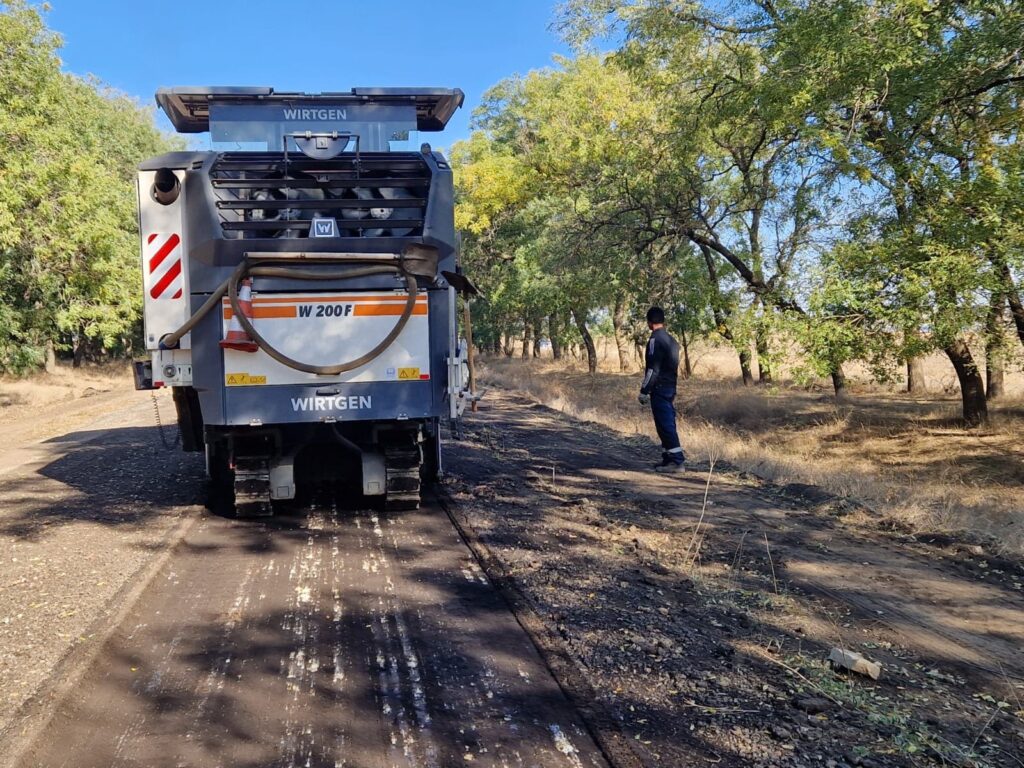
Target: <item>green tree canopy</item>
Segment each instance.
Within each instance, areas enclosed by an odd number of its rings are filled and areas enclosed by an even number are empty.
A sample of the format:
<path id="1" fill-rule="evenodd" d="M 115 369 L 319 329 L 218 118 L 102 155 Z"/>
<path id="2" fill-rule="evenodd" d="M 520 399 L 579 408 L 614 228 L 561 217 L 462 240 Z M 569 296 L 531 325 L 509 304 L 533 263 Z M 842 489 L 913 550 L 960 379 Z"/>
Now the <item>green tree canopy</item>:
<path id="1" fill-rule="evenodd" d="M 505 81 L 491 91 L 477 115 L 478 132 L 458 160 L 460 208 L 480 226 L 471 231 L 467 251 L 491 281 L 502 282 L 505 271 L 488 272 L 501 260 L 531 258 L 536 274 L 555 280 L 558 290 L 532 294 L 534 305 L 569 296 L 588 310 L 635 314 L 649 299 L 684 306 L 699 330 L 714 333 L 736 345 L 748 381 L 751 345 L 757 348 L 762 381 L 774 357 L 769 346 L 785 337 L 800 343 L 808 370 L 831 375 L 838 395 L 844 386 L 843 364 L 865 360 L 880 377 L 930 349 L 944 351 L 957 373 L 968 423 L 984 422 L 986 393 L 972 341 L 982 338 L 990 370 L 1001 346 L 1003 311 L 1008 308 L 1019 337 L 1024 342 L 1024 310 L 1018 288 L 1022 267 L 1021 93 L 1024 88 L 1024 8 L 1017 2 L 990 0 L 932 3 L 915 0 L 747 1 L 725 5 L 691 0 L 569 0 L 561 10 L 561 28 L 580 51 L 574 59 L 556 60 L 556 67 Z M 593 53 L 601 45 L 615 47 L 612 54 Z"/>
<path id="2" fill-rule="evenodd" d="M 141 309 L 134 168 L 140 160 L 180 145 L 156 129 L 151 111 L 96 82 L 61 72 L 58 54 L 61 39 L 47 28 L 39 11 L 20 0 L 0 4 L 0 348 L 0 370 L 24 370 L 40 363 L 47 345 L 76 350 L 77 359 L 91 348 L 125 352 L 138 328 Z"/>

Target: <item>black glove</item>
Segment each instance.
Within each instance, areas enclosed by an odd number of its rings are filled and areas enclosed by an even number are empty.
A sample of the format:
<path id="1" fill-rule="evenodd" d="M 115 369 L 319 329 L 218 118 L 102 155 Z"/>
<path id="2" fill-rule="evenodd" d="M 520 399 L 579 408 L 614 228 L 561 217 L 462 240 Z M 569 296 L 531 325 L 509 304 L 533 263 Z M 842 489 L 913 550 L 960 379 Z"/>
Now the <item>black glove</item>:
<path id="1" fill-rule="evenodd" d="M 642 405 L 648 405 L 650 401 L 650 395 L 642 392 L 638 396 L 638 402 Z"/>

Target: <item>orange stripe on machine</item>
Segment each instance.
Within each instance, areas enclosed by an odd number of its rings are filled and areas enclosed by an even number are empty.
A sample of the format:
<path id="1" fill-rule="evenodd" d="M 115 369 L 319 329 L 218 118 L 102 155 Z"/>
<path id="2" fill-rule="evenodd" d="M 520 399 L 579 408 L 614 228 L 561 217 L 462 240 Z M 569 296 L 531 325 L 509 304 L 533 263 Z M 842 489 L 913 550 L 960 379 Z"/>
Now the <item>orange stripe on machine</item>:
<path id="1" fill-rule="evenodd" d="M 399 316 L 403 314 L 404 309 L 404 305 L 391 305 L 380 304 L 376 305 L 355 305 L 355 316 L 389 316 L 387 315 Z M 427 315 L 427 306 L 417 304 L 413 309 L 412 315 Z"/>
<path id="2" fill-rule="evenodd" d="M 260 299 L 254 299 L 253 314 L 254 319 L 275 319 L 362 316 L 399 316 L 403 314 L 406 304 L 405 300 L 383 302 L 379 301 L 372 302 L 333 297 L 329 298 L 275 299 L 275 304 L 259 303 Z M 425 299 L 416 301 L 412 314 L 416 316 L 427 316 L 428 306 Z M 225 301 L 223 308 L 223 319 L 230 320 L 233 314 L 230 304 Z M 334 302 L 345 301 L 352 305 L 344 310 Z M 318 305 L 329 305 L 326 312 L 321 312 L 314 307 Z"/>
<path id="3" fill-rule="evenodd" d="M 293 305 L 291 306 L 257 306 L 253 307 L 253 316 L 255 319 L 278 318 L 293 318 L 297 316 L 297 308 Z M 225 320 L 230 320 L 233 316 L 233 312 L 230 306 L 224 308 L 223 316 Z"/>

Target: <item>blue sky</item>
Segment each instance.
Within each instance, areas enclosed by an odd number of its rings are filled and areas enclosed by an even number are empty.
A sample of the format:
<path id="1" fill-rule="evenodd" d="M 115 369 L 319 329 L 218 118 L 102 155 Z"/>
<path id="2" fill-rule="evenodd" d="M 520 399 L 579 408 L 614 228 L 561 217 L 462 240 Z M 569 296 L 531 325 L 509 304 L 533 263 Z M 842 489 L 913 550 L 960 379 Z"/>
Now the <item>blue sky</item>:
<path id="1" fill-rule="evenodd" d="M 61 56 L 66 70 L 81 75 L 91 74 L 150 105 L 156 87 L 168 85 L 267 85 L 282 90 L 314 92 L 348 89 L 357 86 L 427 86 L 460 87 L 466 92 L 466 103 L 443 134 L 421 134 L 421 138 L 442 147 L 468 135 L 470 115 L 485 89 L 511 74 L 549 65 L 554 54 L 569 51 L 549 28 L 558 0 L 433 0 L 321 0 L 309 4 L 275 0 L 174 0 L 51 0 L 47 23 L 65 39 Z"/>

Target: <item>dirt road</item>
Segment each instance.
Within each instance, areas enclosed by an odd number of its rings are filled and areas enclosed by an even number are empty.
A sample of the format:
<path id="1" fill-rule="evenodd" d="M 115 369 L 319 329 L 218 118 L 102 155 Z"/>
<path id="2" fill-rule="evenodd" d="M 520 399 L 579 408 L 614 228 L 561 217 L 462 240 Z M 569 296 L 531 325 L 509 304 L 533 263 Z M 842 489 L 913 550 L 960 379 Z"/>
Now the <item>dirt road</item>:
<path id="1" fill-rule="evenodd" d="M 147 396 L 129 391 L 52 404 L 19 418 L 0 423 L 0 735 L 23 731 L 25 710 L 35 698 L 52 695 L 48 687 L 57 668 L 76 665 L 78 656 L 90 653 L 111 620 L 182 526 L 202 512 L 201 457 L 164 449 L 154 425 L 153 403 Z M 6 755 L 0 748 L 0 766 Z"/>
<path id="2" fill-rule="evenodd" d="M 16 716 L 5 735 L 30 746 L 19 766 L 606 766 L 589 734 L 612 723 L 620 764 L 656 768 L 687 766 L 1019 766 L 1024 742 L 1024 568 L 959 542 L 875 530 L 862 514 L 814 498 L 813 489 L 774 489 L 727 471 L 666 478 L 648 472 L 651 444 L 563 416 L 520 397 L 496 391 L 467 422 L 466 440 L 449 445 L 444 503 L 469 540 L 472 553 L 437 503 L 413 513 L 376 513 L 331 502 L 268 521 L 233 521 L 204 512 L 200 461 L 162 449 L 147 401 L 114 402 L 65 435 L 18 448 L 0 478 L 0 552 L 6 580 L 0 593 L 0 694 Z M 69 670 L 58 652 L 91 633 L 102 639 L 67 696 L 45 695 Z M 879 682 L 835 673 L 824 660 L 835 644 L 862 652 L 884 665 Z M 178 547 L 168 550 L 174 530 L 186 530 Z M 94 629 L 110 616 L 109 635 Z"/>
<path id="3" fill-rule="evenodd" d="M 414 512 L 388 514 L 320 507 L 268 521 L 234 521 L 206 514 L 188 533 L 108 641 L 20 764 L 24 766 L 437 766 L 606 766 L 605 762 L 526 635 L 478 566 L 444 513 L 436 505 Z M 154 431 L 139 424 L 63 440 L 71 455 L 53 456 L 37 471 L 53 474 L 53 466 L 71 463 L 98 482 L 85 497 L 111 514 L 128 505 L 145 511 L 166 502 L 174 484 L 198 494 L 202 477 L 170 477 L 152 470 L 154 455 L 140 446 L 137 431 Z M 35 521 L 65 515 L 69 499 L 55 498 L 53 507 L 24 509 L 22 528 L 8 527 L 8 535 L 24 534 Z M 116 477 L 148 474 L 162 478 L 156 483 L 118 482 Z"/>
<path id="4" fill-rule="evenodd" d="M 399 515 L 314 509 L 301 516 L 257 524 L 208 517 L 194 530 L 95 663 L 76 694 L 61 710 L 25 766 L 177 766 L 181 765 L 280 766 L 600 766 L 604 764 L 528 640 L 437 507 Z"/>
<path id="5" fill-rule="evenodd" d="M 944 536 L 911 535 L 881 528 L 877 519 L 808 488 L 767 486 L 722 466 L 693 465 L 685 477 L 664 477 L 649 470 L 658 453 L 647 437 L 628 437 L 595 424 L 577 421 L 522 397 L 493 390 L 450 453 L 456 472 L 449 486 L 462 518 L 497 561 L 495 566 L 543 619 L 600 699 L 616 716 L 644 765 L 670 767 L 681 765 L 752 766 L 1021 766 L 1024 749 L 1024 566 Z M 833 672 L 826 661 L 832 647 L 855 650 L 883 664 L 880 681 Z"/>

